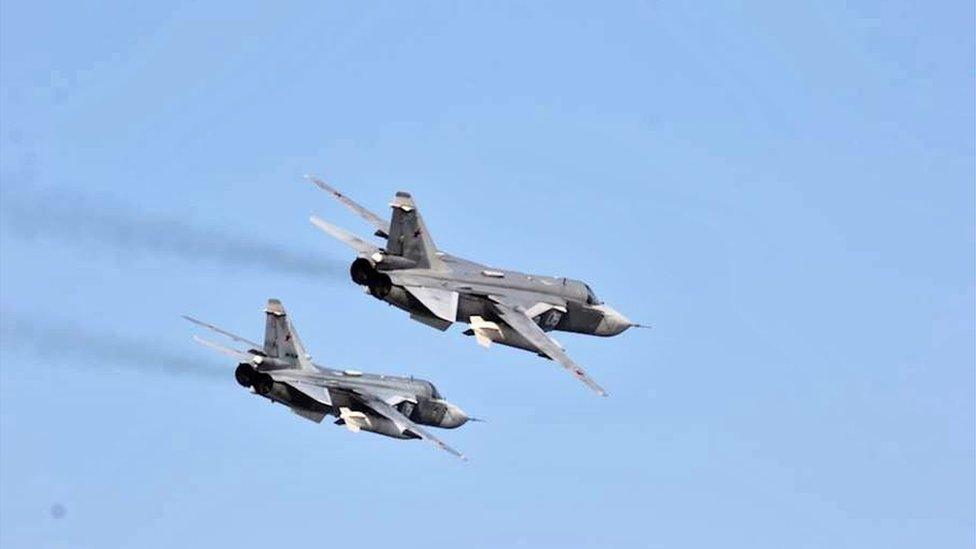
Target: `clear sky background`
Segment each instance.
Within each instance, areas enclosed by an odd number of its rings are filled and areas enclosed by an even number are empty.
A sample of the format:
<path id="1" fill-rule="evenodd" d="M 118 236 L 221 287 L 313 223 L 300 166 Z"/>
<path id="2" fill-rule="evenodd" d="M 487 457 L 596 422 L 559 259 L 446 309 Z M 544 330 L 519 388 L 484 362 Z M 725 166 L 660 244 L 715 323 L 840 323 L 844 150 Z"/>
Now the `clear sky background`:
<path id="1" fill-rule="evenodd" d="M 49 3 L 13 0 L 0 3 L 2 226 L 0 241 L 3 336 L 0 375 L 0 546 L 9 547 L 501 547 L 971 548 L 974 544 L 974 300 L 974 7 L 972 2 L 640 2 Z M 413 191 L 439 248 L 498 266 L 586 279 L 607 302 L 654 329 L 606 339 L 563 334 L 559 339 L 612 397 L 599 399 L 548 361 L 509 348 L 480 349 L 456 327 L 443 335 L 362 294 L 345 273 L 351 253 L 307 223 L 313 212 L 364 235 L 369 228 L 301 178 L 314 171 L 383 215 L 395 190 Z M 431 447 L 307 422 L 242 390 L 232 379 L 233 363 L 193 344 L 186 312 L 260 339 L 264 300 L 282 298 L 315 360 L 333 366 L 429 377 L 450 400 L 489 422 L 437 433 L 472 457 L 467 465 Z"/>

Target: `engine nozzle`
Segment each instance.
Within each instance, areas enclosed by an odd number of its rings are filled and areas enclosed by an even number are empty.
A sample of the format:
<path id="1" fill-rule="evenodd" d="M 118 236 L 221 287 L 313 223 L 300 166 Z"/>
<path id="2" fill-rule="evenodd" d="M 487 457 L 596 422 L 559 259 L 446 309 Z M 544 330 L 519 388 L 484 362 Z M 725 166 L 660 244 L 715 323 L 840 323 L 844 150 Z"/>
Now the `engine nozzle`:
<path id="1" fill-rule="evenodd" d="M 378 299 L 383 300 L 390 292 L 392 288 L 392 282 L 389 276 L 383 273 L 379 272 L 370 260 L 365 258 L 357 258 L 352 264 L 350 268 L 350 274 L 352 279 L 356 284 L 366 287 L 371 295 Z"/>
<path id="2" fill-rule="evenodd" d="M 247 363 L 240 363 L 235 371 L 235 380 L 243 387 L 248 388 L 252 386 L 255 372 L 252 366 Z"/>

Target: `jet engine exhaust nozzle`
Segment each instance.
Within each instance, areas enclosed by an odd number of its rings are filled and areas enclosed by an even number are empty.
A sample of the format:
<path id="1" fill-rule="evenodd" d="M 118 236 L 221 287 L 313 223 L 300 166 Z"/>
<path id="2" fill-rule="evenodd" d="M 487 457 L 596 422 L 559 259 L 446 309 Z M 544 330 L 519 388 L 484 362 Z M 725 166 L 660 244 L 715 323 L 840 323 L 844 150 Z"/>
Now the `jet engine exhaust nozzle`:
<path id="1" fill-rule="evenodd" d="M 248 388 L 252 386 L 252 380 L 254 373 L 254 371 L 251 365 L 246 363 L 240 363 L 235 371 L 235 379 L 242 387 Z"/>
<path id="2" fill-rule="evenodd" d="M 368 288 L 370 294 L 376 298 L 382 300 L 390 293 L 392 287 L 392 283 L 389 276 L 378 271 L 370 260 L 360 257 L 353 262 L 350 268 L 350 275 L 353 281 L 358 285 Z"/>
<path id="3" fill-rule="evenodd" d="M 350 275 L 353 281 L 358 285 L 363 286 L 367 286 L 371 276 L 376 271 L 372 263 L 367 259 L 360 257 L 355 260 L 351 265 L 350 270 Z"/>

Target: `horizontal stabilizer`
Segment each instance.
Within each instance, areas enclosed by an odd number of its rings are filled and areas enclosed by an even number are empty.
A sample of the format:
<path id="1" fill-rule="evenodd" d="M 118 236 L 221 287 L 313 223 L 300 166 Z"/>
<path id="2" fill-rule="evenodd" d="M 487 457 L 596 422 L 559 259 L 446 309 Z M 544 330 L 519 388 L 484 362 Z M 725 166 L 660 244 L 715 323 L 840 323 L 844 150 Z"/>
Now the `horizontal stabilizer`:
<path id="1" fill-rule="evenodd" d="M 451 322 L 425 314 L 412 313 L 410 316 L 411 319 L 441 331 L 445 331 L 453 324 Z"/>
<path id="2" fill-rule="evenodd" d="M 406 286 L 405 288 L 437 317 L 448 322 L 454 322 L 457 317 L 457 312 L 459 297 L 459 293 L 454 291 L 428 287 Z"/>
<path id="3" fill-rule="evenodd" d="M 327 406 L 332 406 L 332 401 L 331 394 L 328 389 L 305 381 L 291 380 L 287 380 L 286 383 L 295 389 L 299 391 L 317 402 Z"/>
<path id="4" fill-rule="evenodd" d="M 327 234 L 341 241 L 355 250 L 363 257 L 368 257 L 379 252 L 379 248 L 376 246 L 343 229 L 329 223 L 315 215 L 312 215 L 309 220 L 317 227 Z"/>
<path id="5" fill-rule="evenodd" d="M 290 408 L 293 413 L 316 423 L 320 423 L 326 415 L 324 412 L 320 412 L 298 408 Z"/>

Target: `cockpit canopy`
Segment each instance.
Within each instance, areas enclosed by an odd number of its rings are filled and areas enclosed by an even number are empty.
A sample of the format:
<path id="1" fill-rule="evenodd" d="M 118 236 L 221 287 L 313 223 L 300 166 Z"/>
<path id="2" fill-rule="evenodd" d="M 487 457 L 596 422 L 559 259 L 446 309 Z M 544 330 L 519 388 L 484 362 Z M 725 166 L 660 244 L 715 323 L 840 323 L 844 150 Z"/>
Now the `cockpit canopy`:
<path id="1" fill-rule="evenodd" d="M 442 399 L 442 396 L 438 390 L 433 384 L 428 381 L 424 381 L 425 384 L 429 390 L 431 395 L 431 398 L 436 399 Z"/>
<path id="2" fill-rule="evenodd" d="M 603 303 L 595 294 L 590 286 L 586 284 L 584 284 L 587 291 L 587 297 L 586 301 L 588 305 L 602 305 Z"/>

